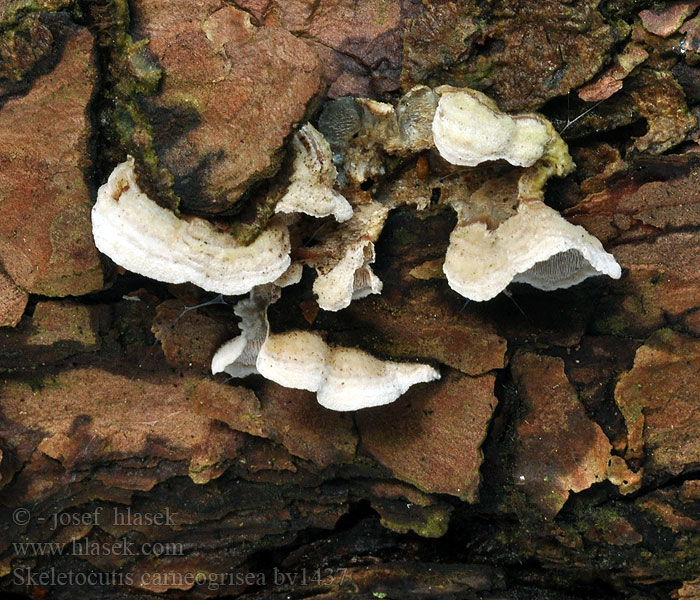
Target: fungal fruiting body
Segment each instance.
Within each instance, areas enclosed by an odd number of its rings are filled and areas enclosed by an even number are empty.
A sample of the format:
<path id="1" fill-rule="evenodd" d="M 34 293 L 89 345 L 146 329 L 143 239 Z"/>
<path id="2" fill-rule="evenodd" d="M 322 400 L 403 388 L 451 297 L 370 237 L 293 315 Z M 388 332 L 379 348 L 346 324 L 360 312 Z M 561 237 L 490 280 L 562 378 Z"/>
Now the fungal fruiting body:
<path id="1" fill-rule="evenodd" d="M 512 281 L 527 283 L 544 291 L 574 286 L 590 276 L 604 275 L 619 279 L 621 270 L 614 257 L 604 250 L 601 243 L 583 228 L 570 223 L 541 201 L 522 201 L 515 215 L 507 219 L 494 230 L 489 230 L 483 222 L 459 224 L 452 233 L 443 268 L 451 288 L 467 298 L 478 301 L 489 300 L 505 289 Z"/>
<path id="2" fill-rule="evenodd" d="M 389 212 L 387 207 L 373 200 L 355 207 L 353 218 L 324 237 L 314 249 L 318 258 L 309 260 L 309 264 L 317 269 L 317 277 L 313 285 L 313 289 L 320 307 L 328 311 L 337 311 L 348 306 L 353 299 L 361 298 L 373 293 L 380 293 L 383 286 L 382 282 L 373 272 L 371 266 L 375 259 L 374 243 L 379 237 Z"/>
<path id="3" fill-rule="evenodd" d="M 360 187 L 368 177 L 386 172 L 388 155 L 408 156 L 427 149 L 455 165 L 471 167 L 455 173 L 460 180 L 477 182 L 480 190 L 465 192 L 436 181 L 434 186 L 443 191 L 441 200 L 458 210 L 459 223 L 452 235 L 444 266 L 450 287 L 474 300 L 493 297 L 496 282 L 521 281 L 546 289 L 573 285 L 592 275 L 605 274 L 619 278 L 619 267 L 593 238 L 541 204 L 547 179 L 572 172 L 574 165 L 563 140 L 545 118 L 535 113 L 506 115 L 483 93 L 464 88 L 415 86 L 395 106 L 367 99 L 343 98 L 326 105 L 318 124 L 327 137 L 308 123 L 292 137 L 289 179 L 276 206 L 276 212 L 307 214 L 316 217 L 334 216 L 338 224 L 322 233 L 312 248 L 304 251 L 304 263 L 317 270 L 313 288 L 321 308 L 333 312 L 347 307 L 351 301 L 382 290 L 382 283 L 372 270 L 376 243 L 390 210 L 405 203 L 425 208 L 430 200 L 407 191 L 403 194 L 374 197 Z M 251 246 L 239 245 L 231 235 L 200 218 L 181 219 L 151 201 L 136 184 L 133 158 L 118 166 L 100 191 L 93 212 L 93 231 L 97 247 L 126 269 L 169 283 L 192 282 L 209 291 L 232 295 L 245 293 L 282 275 L 290 264 L 289 222 L 275 216 Z M 492 188 L 499 194 L 504 182 L 517 180 L 517 190 L 508 198 L 490 198 Z M 515 167 L 490 168 L 494 161 L 506 161 Z M 342 179 L 347 198 L 336 189 Z M 531 221 L 529 215 L 537 211 L 540 216 Z M 334 163 L 342 165 L 341 178 Z"/>
<path id="4" fill-rule="evenodd" d="M 375 259 L 374 244 L 370 241 L 361 241 L 348 248 L 337 264 L 326 273 L 318 275 L 313 285 L 313 290 L 316 295 L 319 307 L 328 311 L 337 311 L 349 306 L 352 300 L 362 298 L 368 295 L 381 293 L 383 284 L 370 268 Z"/>
<path id="5" fill-rule="evenodd" d="M 212 358 L 212 371 L 242 377 L 257 373 L 284 386 L 315 391 L 320 404 L 335 410 L 353 410 L 392 402 L 414 384 L 439 379 L 439 372 L 430 365 L 382 361 L 361 350 L 328 345 L 319 333 L 299 331 L 271 335 L 266 309 L 280 297 L 280 287 L 300 281 L 303 262 L 317 271 L 313 289 L 321 309 L 338 312 L 356 299 L 382 291 L 382 283 L 372 270 L 376 243 L 391 209 L 409 204 L 423 210 L 436 200 L 455 209 L 458 219 L 442 267 L 450 287 L 469 299 L 483 301 L 494 297 L 515 280 L 546 290 L 569 287 L 593 275 L 621 276 L 620 267 L 598 240 L 543 203 L 547 179 L 568 174 L 575 168 L 566 144 L 545 117 L 535 114 L 508 115 L 480 91 L 443 86 L 434 90 L 417 85 L 394 105 L 358 98 L 342 98 L 327 104 L 319 119 L 319 130 L 307 123 L 292 138 L 290 155 L 267 199 L 277 213 L 250 246 L 240 245 L 230 233 L 201 218 L 180 218 L 151 201 L 138 187 L 132 157 L 117 167 L 99 193 L 92 215 L 96 247 L 125 268 L 158 280 L 173 283 L 191 282 L 207 290 L 228 295 L 251 294 L 236 304 L 234 311 L 240 319 L 241 334 L 221 347 Z M 308 222 L 290 214 L 302 213 L 318 218 L 334 216 L 309 236 Z M 420 151 L 422 168 L 409 177 L 405 168 Z M 295 264 L 290 263 L 291 240 L 308 239 L 306 247 L 295 247 Z M 398 177 L 387 185 L 372 178 L 392 171 Z"/>
<path id="6" fill-rule="evenodd" d="M 266 308 L 279 297 L 279 288 L 272 284 L 251 290 L 250 297 L 239 302 L 233 310 L 241 319 L 241 335 L 223 345 L 212 358 L 212 370 L 214 374 L 224 372 L 236 378 L 259 373 L 267 379 L 286 387 L 316 392 L 318 402 L 327 408 L 339 411 L 348 411 L 386 404 L 394 401 L 414 384 L 436 380 L 440 377 L 439 371 L 428 365 L 382 361 L 361 350 L 328 345 L 318 332 L 294 331 L 281 334 L 270 334 Z"/>
<path id="7" fill-rule="evenodd" d="M 359 349 L 336 347 L 327 344 L 317 332 L 294 331 L 283 334 L 272 335 L 261 349 L 257 363 L 259 373 L 283 386 L 316 392 L 319 404 L 332 410 L 349 411 L 392 403 L 415 384 L 433 381 L 440 378 L 439 372 L 431 366 L 423 364 L 401 363 L 380 360 Z"/>
<path id="8" fill-rule="evenodd" d="M 432 126 L 439 99 L 438 95 L 431 89 L 425 86 L 416 86 L 410 90 L 398 101 L 396 109 L 397 127 L 398 133 L 397 142 L 387 144 L 387 151 L 391 153 L 407 153 L 409 150 L 413 152 L 428 150 L 434 146 Z"/>
<path id="9" fill-rule="evenodd" d="M 224 372 L 236 378 L 258 373 L 256 363 L 259 351 L 269 336 L 269 324 L 267 316 L 267 308 L 280 298 L 282 288 L 298 283 L 301 279 L 303 267 L 298 263 L 293 263 L 286 272 L 279 277 L 275 282 L 253 288 L 247 297 L 239 301 L 233 308 L 234 314 L 241 319 L 239 326 L 241 334 L 223 345 L 218 349 L 212 359 L 211 369 L 214 374 Z"/>
<path id="10" fill-rule="evenodd" d="M 323 136 L 310 124 L 306 124 L 293 136 L 291 144 L 294 157 L 289 185 L 284 195 L 275 207 L 275 212 L 294 213 L 304 213 L 314 217 L 324 217 L 333 215 L 338 222 L 346 221 L 352 217 L 353 209 L 344 196 L 334 189 L 337 175 L 330 146 Z"/>
<path id="11" fill-rule="evenodd" d="M 211 369 L 214 374 L 224 372 L 233 377 L 239 378 L 258 373 L 256 363 L 260 349 L 269 336 L 269 323 L 267 317 L 267 307 L 279 298 L 279 287 L 271 285 L 266 285 L 254 289 L 250 292 L 249 297 L 238 302 L 234 307 L 234 312 L 241 320 L 239 325 L 241 333 L 238 337 L 234 338 L 219 348 L 212 359 Z"/>
<path id="12" fill-rule="evenodd" d="M 436 93 L 426 86 L 416 86 L 400 99 L 396 108 L 392 105 L 369 99 L 344 97 L 328 103 L 319 117 L 319 128 L 330 144 L 335 163 L 341 166 L 341 183 L 351 185 L 357 185 L 386 172 L 385 160 L 386 154 L 408 156 L 433 147 L 432 123 L 438 101 Z"/>
<path id="13" fill-rule="evenodd" d="M 443 86 L 437 90 L 440 99 L 433 123 L 433 135 L 436 147 L 443 158 L 454 165 L 475 166 L 487 161 L 504 160 L 522 168 L 518 176 L 517 193 L 512 193 L 512 204 L 517 207 L 515 215 L 502 208 L 510 203 L 500 198 L 488 199 L 489 184 L 485 184 L 466 201 L 462 200 L 453 205 L 458 212 L 458 223 L 451 235 L 443 269 L 451 288 L 470 300 L 483 301 L 495 297 L 513 281 L 526 283 L 543 290 L 567 288 L 595 275 L 621 276 L 621 270 L 613 256 L 604 250 L 601 243 L 582 228 L 570 223 L 543 202 L 545 184 L 551 176 L 564 176 L 575 168 L 564 141 L 545 118 L 536 114 L 508 115 L 500 111 L 494 102 L 480 92 Z M 480 207 L 492 205 L 492 213 L 477 215 L 475 203 L 478 197 Z M 490 186 L 496 188 L 508 178 L 500 176 Z"/>
<path id="14" fill-rule="evenodd" d="M 503 159 L 513 165 L 525 167 L 531 166 L 545 154 L 550 138 L 546 120 L 538 114 L 509 115 L 500 111 L 495 103 L 483 93 L 474 90 L 444 86 L 436 90 L 441 94 L 432 125 L 434 142 L 441 156 L 452 164 L 464 166 L 476 166 L 486 161 Z"/>
<path id="15" fill-rule="evenodd" d="M 290 244 L 287 226 L 282 221 L 271 221 L 257 239 L 247 247 L 239 244 L 232 234 L 199 217 L 179 218 L 173 213 L 159 206 L 138 187 L 134 170 L 134 159 L 131 157 L 116 167 L 105 184 L 99 189 L 97 201 L 92 210 L 92 229 L 96 247 L 119 265 L 131 271 L 163 282 L 174 283 L 191 282 L 205 290 L 228 295 L 236 295 L 246 293 L 256 286 L 273 281 L 285 272 L 290 264 Z"/>

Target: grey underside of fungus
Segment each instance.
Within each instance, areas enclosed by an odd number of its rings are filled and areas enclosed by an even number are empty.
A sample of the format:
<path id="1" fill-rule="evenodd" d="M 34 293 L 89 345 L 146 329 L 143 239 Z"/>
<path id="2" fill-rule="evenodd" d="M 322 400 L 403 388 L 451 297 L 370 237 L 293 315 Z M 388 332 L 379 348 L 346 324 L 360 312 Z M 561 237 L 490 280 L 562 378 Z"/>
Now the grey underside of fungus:
<path id="1" fill-rule="evenodd" d="M 437 90 L 442 93 L 433 124 L 435 142 L 442 155 L 453 164 L 473 166 L 490 159 L 502 159 L 523 169 L 518 179 L 517 208 L 514 214 L 501 221 L 496 219 L 496 228 L 489 228 L 488 224 L 464 215 L 470 211 L 461 207 L 457 208 L 459 222 L 451 236 L 444 266 L 449 285 L 460 294 L 473 300 L 482 301 L 495 297 L 513 281 L 527 283 L 540 289 L 547 290 L 570 287 L 591 276 L 604 274 L 614 278 L 620 278 L 621 270 L 614 258 L 604 250 L 601 243 L 581 227 L 571 224 L 543 202 L 544 186 L 551 175 L 563 176 L 572 171 L 574 166 L 565 144 L 548 121 L 537 114 L 509 116 L 500 112 L 492 101 L 479 92 L 445 87 Z M 483 156 L 479 156 L 479 147 L 484 147 Z"/>
<path id="2" fill-rule="evenodd" d="M 201 218 L 180 218 L 151 201 L 137 186 L 132 158 L 117 167 L 100 191 L 93 212 L 93 230 L 97 247 L 127 269 L 168 283 L 192 282 L 207 290 L 229 295 L 251 294 L 235 306 L 235 313 L 241 320 L 241 335 L 218 349 L 211 370 L 239 377 L 258 373 L 285 386 L 316 391 L 320 404 L 340 411 L 392 402 L 413 384 L 439 378 L 439 372 L 427 365 L 382 361 L 360 350 L 329 346 L 317 332 L 270 333 L 266 308 L 278 299 L 280 287 L 298 281 L 302 263 L 317 271 L 313 288 L 321 309 L 335 311 L 345 308 L 355 299 L 382 291 L 382 283 L 372 270 L 376 243 L 391 209 L 406 204 L 424 211 L 430 204 L 430 190 L 441 189 L 440 203 L 451 206 L 459 216 L 442 266 L 450 287 L 467 298 L 479 301 L 491 299 L 513 282 L 523 282 L 544 290 L 569 287 L 597 274 L 620 278 L 620 266 L 598 241 L 582 228 L 571 224 L 543 202 L 547 179 L 568 174 L 575 168 L 565 143 L 547 120 L 539 114 L 510 115 L 500 111 L 493 101 L 478 91 L 443 86 L 433 89 L 418 85 L 393 105 L 360 98 L 341 98 L 326 105 L 318 120 L 319 130 L 307 123 L 294 135 L 290 144 L 288 181 L 276 204 L 276 214 L 252 245 L 241 246 L 229 232 Z M 378 188 L 373 183 L 421 152 L 439 166 L 440 176 L 428 175 L 426 182 L 410 185 L 400 182 Z M 301 239 L 302 215 L 326 219 L 313 236 L 313 244 L 291 250 L 290 239 Z"/>

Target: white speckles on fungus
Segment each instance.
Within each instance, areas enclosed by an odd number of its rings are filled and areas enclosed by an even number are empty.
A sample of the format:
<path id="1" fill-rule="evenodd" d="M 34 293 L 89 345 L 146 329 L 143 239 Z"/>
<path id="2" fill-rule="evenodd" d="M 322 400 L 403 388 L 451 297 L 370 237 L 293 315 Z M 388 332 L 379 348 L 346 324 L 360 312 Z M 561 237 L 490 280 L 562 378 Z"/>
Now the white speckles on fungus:
<path id="1" fill-rule="evenodd" d="M 382 361 L 360 350 L 328 345 L 318 332 L 295 331 L 270 335 L 266 308 L 278 299 L 280 286 L 299 282 L 303 263 L 317 271 L 313 289 L 323 310 L 339 311 L 356 299 L 382 290 L 382 283 L 372 271 L 376 243 L 392 208 L 410 204 L 421 210 L 428 208 L 436 188 L 441 193 L 439 202 L 455 209 L 459 221 L 451 235 L 443 269 L 451 288 L 466 297 L 480 302 L 494 297 L 512 282 L 523 282 L 544 290 L 570 287 L 593 275 L 621 276 L 620 267 L 598 240 L 543 203 L 548 178 L 567 175 L 575 168 L 565 143 L 544 116 L 536 114 L 508 115 L 480 91 L 443 86 L 434 90 L 417 85 L 394 106 L 367 99 L 344 98 L 328 103 L 319 117 L 319 130 L 307 123 L 291 139 L 291 170 L 285 170 L 276 211 L 298 216 L 275 215 L 252 245 L 242 246 L 227 232 L 202 218 L 180 218 L 155 204 L 137 186 L 132 157 L 117 167 L 99 193 L 93 212 L 93 231 L 97 248 L 127 269 L 161 281 L 176 283 L 189 281 L 205 289 L 227 295 L 251 294 L 235 306 L 235 314 L 241 318 L 241 335 L 220 348 L 212 360 L 212 371 L 239 377 L 257 373 L 284 386 L 315 391 L 320 404 L 335 410 L 352 410 L 392 402 L 414 384 L 439 379 L 439 372 L 430 365 Z M 404 161 L 420 153 L 425 169 L 413 179 L 400 175 L 387 185 L 378 179 L 388 172 L 397 175 Z M 312 231 L 299 212 L 318 218 L 334 216 Z M 297 246 L 305 238 L 307 247 L 295 247 L 296 262 L 290 267 L 291 238 Z M 431 175 L 431 164 L 437 165 L 441 175 Z"/>
<path id="2" fill-rule="evenodd" d="M 279 298 L 279 288 L 268 284 L 252 291 L 249 298 L 238 303 L 234 309 L 235 314 L 241 318 L 241 335 L 223 345 L 215 354 L 212 361 L 212 373 L 224 372 L 236 378 L 259 373 L 267 379 L 286 387 L 316 392 L 318 402 L 327 408 L 339 411 L 348 411 L 386 404 L 394 401 L 414 384 L 440 379 L 440 372 L 428 365 L 382 361 L 361 350 L 328 345 L 318 332 L 296 331 L 279 334 L 270 334 L 266 311 L 269 305 Z"/>
<path id="3" fill-rule="evenodd" d="M 443 158 L 455 165 L 475 166 L 487 161 L 503 159 L 513 165 L 525 167 L 531 166 L 544 155 L 551 138 L 545 118 L 536 114 L 525 114 L 513 116 L 501 112 L 493 101 L 484 94 L 474 90 L 444 86 L 435 90 L 441 95 L 432 125 L 435 145 Z"/>
<path id="4" fill-rule="evenodd" d="M 286 387 L 309 390 L 317 393 L 317 400 L 324 407 L 339 411 L 351 411 L 391 403 L 416 384 L 437 380 L 440 376 L 439 371 L 426 364 L 400 363 L 380 360 L 360 350 L 327 345 L 317 332 L 292 331 L 284 334 L 272 335 L 261 349 L 257 363 L 259 372 L 265 377 Z"/>
<path id="5" fill-rule="evenodd" d="M 555 211 L 540 201 L 526 201 L 520 203 L 516 215 L 509 218 L 494 230 L 489 230 L 483 222 L 459 223 L 452 233 L 443 268 L 451 288 L 465 297 L 478 301 L 488 300 L 496 296 L 513 281 L 527 283 L 544 291 L 570 287 L 591 276 L 604 274 L 614 278 L 620 278 L 621 270 L 614 258 L 604 250 L 600 242 L 581 227 L 569 223 Z"/>
<path id="6" fill-rule="evenodd" d="M 97 201 L 92 210 L 92 231 L 97 248 L 121 266 L 131 271 L 153 279 L 170 283 L 191 282 L 206 290 L 229 295 L 245 294 L 256 286 L 273 281 L 285 272 L 290 264 L 290 244 L 287 225 L 273 220 L 250 246 L 240 245 L 231 234 L 198 217 L 178 218 L 174 213 L 159 206 L 141 191 L 136 181 L 133 157 L 116 167 L 105 184 L 99 189 Z"/>

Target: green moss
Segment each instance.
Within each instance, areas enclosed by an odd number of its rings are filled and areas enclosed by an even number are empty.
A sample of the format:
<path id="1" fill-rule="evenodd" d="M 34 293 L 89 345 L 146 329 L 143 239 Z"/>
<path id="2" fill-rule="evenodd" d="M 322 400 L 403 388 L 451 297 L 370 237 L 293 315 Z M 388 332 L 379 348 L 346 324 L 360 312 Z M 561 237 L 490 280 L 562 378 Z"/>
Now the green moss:
<path id="1" fill-rule="evenodd" d="M 30 16 L 34 13 L 47 13 L 68 10 L 75 12 L 77 9 L 74 0 L 10 0 L 0 4 L 0 31 L 5 31 L 17 27 L 26 17 Z"/>
<path id="2" fill-rule="evenodd" d="M 54 0 L 41 2 L 33 1 L 17 1 L 8 3 L 0 9 L 0 80 L 8 80 L 13 83 L 19 83 L 34 68 L 39 61 L 49 56 L 54 49 L 54 40 L 51 31 L 42 21 L 42 15 L 54 12 L 74 9 L 72 0 Z"/>
<path id="3" fill-rule="evenodd" d="M 376 4 L 377 8 L 377 15 L 372 21 L 373 26 L 380 26 L 384 24 L 387 20 L 388 13 L 387 0 L 372 0 L 367 4 L 371 7 L 372 4 Z"/>
<path id="4" fill-rule="evenodd" d="M 398 229 L 393 232 L 393 239 L 397 244 L 402 245 L 409 245 L 418 242 L 414 233 L 403 229 Z"/>
<path id="5" fill-rule="evenodd" d="M 597 323 L 596 330 L 602 332 L 618 337 L 623 337 L 627 328 L 627 325 L 624 318 L 619 315 L 603 318 Z"/>
<path id="6" fill-rule="evenodd" d="M 245 245 L 252 244 L 272 217 L 280 195 L 276 194 L 267 194 L 262 196 L 255 206 L 255 214 L 252 223 L 245 223 L 238 221 L 234 221 L 232 231 L 238 242 Z"/>
<path id="7" fill-rule="evenodd" d="M 438 538 L 443 536 L 447 532 L 449 525 L 449 519 L 453 508 L 444 506 L 434 506 L 432 507 L 416 507 L 416 510 L 409 512 L 416 513 L 410 515 L 404 512 L 394 515 L 382 512 L 381 524 L 388 529 L 403 534 L 407 533 L 411 531 L 422 537 L 429 538 Z"/>
<path id="8" fill-rule="evenodd" d="M 94 351 L 100 348 L 101 342 L 98 332 L 93 323 L 92 313 L 88 307 L 66 303 L 48 302 L 43 302 L 38 304 L 31 321 L 31 331 L 26 340 L 27 344 L 31 346 L 48 346 L 56 344 L 62 345 L 76 352 L 81 351 Z"/>
<path id="9" fill-rule="evenodd" d="M 594 523 L 597 530 L 604 535 L 613 533 L 615 524 L 624 518 L 615 505 L 610 505 L 597 508 L 594 515 Z"/>
<path id="10" fill-rule="evenodd" d="M 42 281 L 41 285 L 34 285 L 30 293 L 32 293 L 54 298 L 59 298 L 67 296 L 79 296 L 93 292 L 101 288 L 104 281 L 104 275 L 100 265 L 93 268 L 77 271 L 65 274 L 61 274 L 49 279 Z"/>
<path id="11" fill-rule="evenodd" d="M 150 328 L 152 322 L 154 317 L 154 311 L 141 302 L 121 302 L 115 308 L 115 315 L 113 331 L 116 335 L 119 344 L 124 348 L 131 346 L 141 346 L 148 347 L 152 346 L 155 340 Z"/>
<path id="12" fill-rule="evenodd" d="M 441 537 L 447 532 L 449 524 L 449 511 L 445 510 L 446 511 L 431 511 L 429 514 L 427 519 L 419 523 L 416 523 L 413 529 L 419 536 L 430 538 L 436 538 Z"/>
<path id="13" fill-rule="evenodd" d="M 15 29 L 4 31 L 0 36 L 0 79 L 6 79 L 14 83 L 19 82 L 31 68 L 51 50 L 51 33 L 39 23 L 38 14 L 23 20 Z"/>
<path id="14" fill-rule="evenodd" d="M 467 87 L 475 89 L 483 89 L 490 79 L 494 72 L 495 68 L 492 59 L 484 56 L 477 56 L 474 64 L 469 66 L 465 63 L 460 63 L 451 68 L 447 77 L 442 73 L 438 73 L 434 76 L 429 78 L 426 84 L 431 87 L 435 87 L 446 82 L 456 87 Z"/>
<path id="15" fill-rule="evenodd" d="M 600 9 L 603 16 L 612 21 L 625 18 L 629 18 L 637 14 L 643 9 L 652 7 L 657 8 L 662 8 L 664 3 L 656 0 L 606 0 L 600 4 Z"/>
<path id="16" fill-rule="evenodd" d="M 677 338 L 677 333 L 669 328 L 665 328 L 657 331 L 652 334 L 646 343 L 653 346 L 656 345 L 664 345 L 668 343 Z"/>
<path id="17" fill-rule="evenodd" d="M 663 322 L 663 311 L 656 303 L 653 284 L 647 283 L 642 285 L 635 291 L 635 295 L 626 296 L 621 302 L 610 303 L 595 322 L 594 327 L 595 332 L 623 337 L 635 336 L 661 326 Z"/>
<path id="18" fill-rule="evenodd" d="M 96 37 L 103 74 L 102 97 L 96 102 L 100 127 L 102 132 L 105 158 L 112 166 L 124 159 L 128 153 L 136 159 L 136 169 L 140 184 L 147 194 L 164 207 L 177 211 L 180 199 L 173 190 L 174 176 L 166 169 L 161 167 L 154 149 L 154 137 L 152 128 L 139 103 L 140 97 L 157 91 L 163 73 L 147 50 L 148 40 L 134 41 L 128 32 L 130 21 L 128 0 L 98 0 L 84 4 L 89 22 L 95 24 L 93 31 Z"/>

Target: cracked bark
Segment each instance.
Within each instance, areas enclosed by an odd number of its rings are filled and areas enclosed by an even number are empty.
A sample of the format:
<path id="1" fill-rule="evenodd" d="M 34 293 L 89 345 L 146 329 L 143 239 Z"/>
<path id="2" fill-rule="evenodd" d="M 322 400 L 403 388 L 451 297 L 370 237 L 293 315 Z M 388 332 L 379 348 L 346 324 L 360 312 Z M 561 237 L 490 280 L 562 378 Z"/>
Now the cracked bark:
<path id="1" fill-rule="evenodd" d="M 95 40 L 106 23 L 70 2 L 15 2 L 0 8 L 0 208 L 0 560 L 2 592 L 33 598 L 239 597 L 244 598 L 697 598 L 700 578 L 700 426 L 695 417 L 700 396 L 700 160 L 697 151 L 698 56 L 679 53 L 682 30 L 663 38 L 644 30 L 638 15 L 648 2 L 517 3 L 388 2 L 167 2 L 133 1 L 129 32 L 135 42 L 150 37 L 151 54 L 95 52 Z M 466 303 L 441 280 L 413 276 L 443 258 L 455 216 L 434 207 L 421 216 L 405 208 L 393 212 L 377 245 L 376 271 L 385 292 L 355 302 L 342 313 L 318 312 L 308 280 L 286 291 L 269 312 L 272 331 L 311 327 L 328 332 L 329 342 L 359 347 L 385 358 L 430 360 L 441 368 L 442 381 L 413 388 L 394 404 L 353 414 L 332 413 L 318 406 L 312 393 L 286 389 L 256 377 L 232 382 L 209 374 L 210 357 L 219 345 L 239 333 L 229 305 L 216 304 L 180 313 L 211 297 L 191 286 L 169 286 L 132 275 L 96 256 L 84 208 L 125 147 L 104 132 L 108 91 L 117 89 L 129 110 L 142 110 L 154 138 L 128 131 L 169 170 L 187 208 L 195 188 L 211 194 L 194 209 L 214 213 L 251 201 L 274 178 L 295 123 L 314 117 L 325 98 L 350 93 L 386 100 L 418 81 L 478 86 L 509 109 L 538 108 L 563 132 L 578 166 L 575 175 L 550 183 L 546 201 L 602 240 L 625 270 L 620 281 L 590 280 L 572 289 L 546 293 L 519 286 L 485 304 Z M 598 105 L 583 103 L 575 92 L 612 66 L 629 38 L 649 55 L 645 63 L 624 74 L 622 89 Z M 405 177 L 420 167 L 414 158 L 392 171 L 390 177 Z M 161 88 L 147 89 L 154 67 L 166 70 Z M 230 171 L 201 168 L 220 160 Z M 234 168 L 225 158 L 247 156 Z M 221 75 L 221 87 L 204 85 Z"/>

